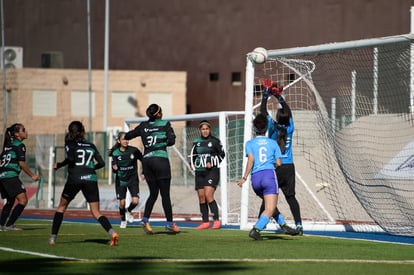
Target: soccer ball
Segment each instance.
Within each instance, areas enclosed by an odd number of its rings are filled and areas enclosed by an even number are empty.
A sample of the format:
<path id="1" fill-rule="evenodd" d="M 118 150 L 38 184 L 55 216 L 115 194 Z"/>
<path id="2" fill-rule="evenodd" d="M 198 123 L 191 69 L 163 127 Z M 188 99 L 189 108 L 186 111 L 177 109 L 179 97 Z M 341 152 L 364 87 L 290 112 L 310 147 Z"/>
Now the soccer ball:
<path id="1" fill-rule="evenodd" d="M 260 64 L 264 63 L 267 59 L 268 55 L 267 56 L 267 51 L 265 48 L 261 47 L 257 47 L 251 52 L 250 56 L 254 63 Z"/>

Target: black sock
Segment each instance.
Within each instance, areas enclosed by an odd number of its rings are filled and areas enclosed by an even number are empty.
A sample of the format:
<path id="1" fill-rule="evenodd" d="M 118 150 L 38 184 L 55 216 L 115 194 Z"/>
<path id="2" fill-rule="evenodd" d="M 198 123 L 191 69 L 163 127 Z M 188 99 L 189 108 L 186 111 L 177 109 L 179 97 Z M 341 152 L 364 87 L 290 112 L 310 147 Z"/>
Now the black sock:
<path id="1" fill-rule="evenodd" d="M 211 211 L 213 215 L 213 219 L 216 220 L 220 219 L 219 218 L 219 212 L 217 204 L 215 200 L 213 200 L 213 201 L 209 203 L 210 211 Z"/>
<path id="2" fill-rule="evenodd" d="M 208 212 L 209 212 L 208 209 L 207 203 L 204 203 L 199 205 L 200 209 L 200 210 L 202 217 L 203 222 L 207 222 L 209 221 Z"/>
<path id="3" fill-rule="evenodd" d="M 6 227 L 9 226 L 13 225 L 18 218 L 24 210 L 25 206 L 21 204 L 17 204 L 12 211 L 12 212 L 9 219 L 6 224 Z"/>
<path id="4" fill-rule="evenodd" d="M 107 232 L 109 232 L 109 231 L 112 227 L 111 223 L 109 221 L 106 216 L 103 216 L 103 215 L 99 217 L 98 221 Z"/>
<path id="5" fill-rule="evenodd" d="M 120 216 L 122 221 L 125 221 L 125 215 L 126 209 L 124 208 L 119 208 L 119 210 Z"/>
<path id="6" fill-rule="evenodd" d="M 8 217 L 9 217 L 13 204 L 14 203 L 9 203 L 9 199 L 8 201 L 3 207 L 2 212 L 0 218 L 0 226 L 4 226 Z"/>
<path id="7" fill-rule="evenodd" d="M 53 235 L 57 235 L 59 231 L 61 224 L 63 220 L 64 213 L 59 212 L 55 212 L 55 214 L 53 220 L 52 229 L 51 234 Z"/>
<path id="8" fill-rule="evenodd" d="M 131 202 L 127 210 L 129 211 L 127 212 L 132 212 L 132 210 L 138 205 Z"/>

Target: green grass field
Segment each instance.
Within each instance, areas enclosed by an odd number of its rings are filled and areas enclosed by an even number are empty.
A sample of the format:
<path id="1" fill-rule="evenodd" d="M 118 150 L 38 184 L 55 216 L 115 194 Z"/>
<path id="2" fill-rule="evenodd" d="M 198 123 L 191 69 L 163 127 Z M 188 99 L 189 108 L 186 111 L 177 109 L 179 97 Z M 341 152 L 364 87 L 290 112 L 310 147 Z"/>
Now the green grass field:
<path id="1" fill-rule="evenodd" d="M 256 241 L 249 238 L 247 231 L 235 230 L 196 230 L 184 227 L 179 235 L 170 234 L 161 227 L 152 227 L 157 233 L 153 235 L 146 235 L 138 225 L 120 230 L 116 224 L 115 228 L 120 235 L 119 246 L 109 247 L 107 234 L 98 224 L 80 223 L 63 223 L 55 246 L 51 246 L 47 243 L 50 232 L 51 221 L 39 220 L 19 220 L 17 225 L 23 228 L 23 231 L 14 231 L 0 232 L 0 274 L 8 274 L 23 272 L 41 274 L 129 274 L 133 272 L 143 274 L 377 274 L 414 274 L 414 245 L 406 245 L 311 236 L 290 236 L 272 233 L 261 233 L 266 240 Z"/>

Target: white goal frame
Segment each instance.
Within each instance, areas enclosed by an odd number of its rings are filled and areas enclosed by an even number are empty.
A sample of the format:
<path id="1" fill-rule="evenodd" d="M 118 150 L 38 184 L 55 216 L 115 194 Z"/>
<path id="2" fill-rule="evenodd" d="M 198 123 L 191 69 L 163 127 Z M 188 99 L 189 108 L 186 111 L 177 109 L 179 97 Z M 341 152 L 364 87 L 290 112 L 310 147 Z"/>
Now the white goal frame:
<path id="1" fill-rule="evenodd" d="M 334 52 L 349 49 L 353 49 L 373 47 L 389 44 L 405 42 L 414 40 L 414 34 L 407 34 L 403 35 L 385 37 L 359 40 L 335 43 L 324 44 L 312 46 L 283 49 L 267 50 L 268 60 L 278 60 L 284 58 L 295 58 L 295 56 L 299 56 Z M 250 56 L 252 52 L 246 54 L 245 100 L 245 114 L 244 137 L 244 144 L 253 137 L 252 126 L 253 115 L 257 106 L 254 106 L 255 78 L 255 67 L 256 65 Z M 241 220 L 240 229 L 249 229 L 248 219 L 249 195 L 249 185 L 245 184 L 242 189 L 241 202 L 241 213 L 240 220 Z M 414 111 L 414 81 L 413 72 L 410 75 L 410 100 L 409 111 L 412 115 Z M 320 107 L 324 116 L 329 116 L 321 98 L 315 99 L 319 101 Z M 412 46 L 411 51 L 411 71 L 414 71 L 414 49 Z M 344 225 L 330 229 L 343 231 L 347 230 Z M 246 167 L 247 161 L 245 158 L 243 161 L 243 169 Z M 381 230 L 377 226 L 373 226 L 373 231 Z M 317 91 L 314 97 L 318 97 Z"/>
<path id="2" fill-rule="evenodd" d="M 244 111 L 223 111 L 219 112 L 215 112 L 201 113 L 181 115 L 163 116 L 163 119 L 171 122 L 184 121 L 200 121 L 206 119 L 218 119 L 219 123 L 219 138 L 224 148 L 228 148 L 226 132 L 226 117 L 233 115 L 244 115 Z M 223 225 L 229 224 L 228 199 L 228 184 L 229 184 L 227 176 L 228 172 L 227 165 L 227 157 L 222 160 L 220 167 L 220 176 L 221 198 L 220 206 L 221 212 L 221 220 Z M 132 124 L 138 124 L 148 120 L 148 117 L 136 117 L 134 118 L 129 118 L 124 120 L 124 130 L 129 132 Z M 187 165 L 185 156 L 180 155 L 180 159 Z M 179 154 L 178 149 L 173 151 Z"/>

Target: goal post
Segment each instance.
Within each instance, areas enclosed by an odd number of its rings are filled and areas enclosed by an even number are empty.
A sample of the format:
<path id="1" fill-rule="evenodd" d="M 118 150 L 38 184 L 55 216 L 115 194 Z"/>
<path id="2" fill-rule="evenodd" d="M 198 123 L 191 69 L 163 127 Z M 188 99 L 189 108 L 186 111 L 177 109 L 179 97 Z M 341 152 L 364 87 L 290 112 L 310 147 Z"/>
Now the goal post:
<path id="1" fill-rule="evenodd" d="M 414 34 L 401 35 L 294 48 L 267 50 L 267 62 L 256 65 L 247 53 L 246 62 L 246 96 L 245 110 L 246 114 L 244 142 L 252 138 L 251 122 L 258 109 L 262 95 L 261 78 L 269 78 L 285 87 L 283 94 L 292 110 L 295 123 L 293 148 L 296 171 L 296 191 L 305 225 L 305 231 L 314 228 L 337 228 L 341 230 L 368 231 L 383 231 L 399 235 L 414 236 L 414 189 L 411 182 L 414 177 L 414 121 L 413 117 L 414 103 Z M 242 196 L 241 201 L 242 213 L 241 228 L 245 228 L 256 214 L 248 211 L 259 208 Z M 274 118 L 279 104 L 274 97 L 268 101 L 268 111 Z M 284 206 L 282 192 L 278 204 L 282 213 L 289 218 L 290 210 Z M 308 66 L 315 63 L 313 70 Z"/>
<path id="2" fill-rule="evenodd" d="M 246 60 L 246 78 L 245 85 L 245 109 L 244 132 L 244 145 L 252 136 L 252 129 L 253 111 L 254 97 L 254 93 L 253 89 L 255 85 L 254 82 L 254 64 L 252 60 L 248 56 Z M 248 220 L 249 212 L 249 194 L 250 184 L 243 184 L 242 188 L 240 208 L 240 229 L 247 229 Z M 245 157 L 243 159 L 243 168 L 242 173 L 244 173 L 244 170 L 247 164 L 247 158 Z M 243 156 L 245 156 L 245 149 L 243 145 Z M 247 181 L 248 183 L 250 180 L 250 176 L 249 174 Z"/>

